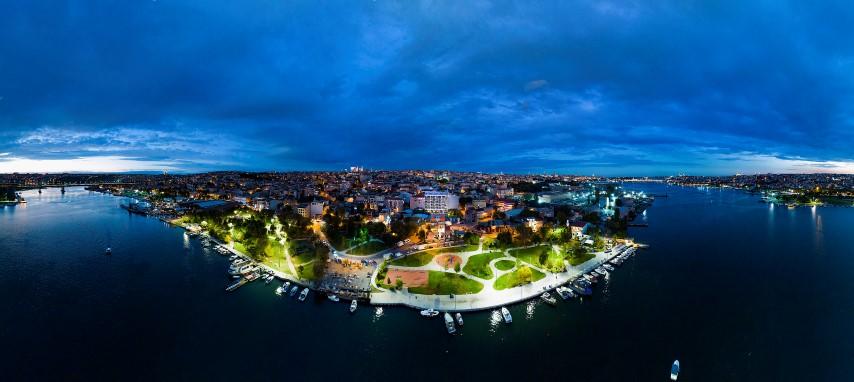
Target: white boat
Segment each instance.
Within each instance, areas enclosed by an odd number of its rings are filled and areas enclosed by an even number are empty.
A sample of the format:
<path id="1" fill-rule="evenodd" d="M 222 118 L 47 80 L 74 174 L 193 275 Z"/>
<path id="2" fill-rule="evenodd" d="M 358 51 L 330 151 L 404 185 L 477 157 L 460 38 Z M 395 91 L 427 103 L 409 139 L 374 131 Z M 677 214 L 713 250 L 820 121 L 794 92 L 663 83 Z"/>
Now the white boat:
<path id="1" fill-rule="evenodd" d="M 677 380 L 680 369 L 680 364 L 678 360 L 675 360 L 671 368 L 670 378 L 673 382 Z"/>
<path id="2" fill-rule="evenodd" d="M 505 322 L 506 323 L 512 323 L 512 317 L 509 311 L 506 307 L 502 307 L 501 310 L 502 315 Z"/>
<path id="3" fill-rule="evenodd" d="M 350 313 L 354 313 L 356 310 L 358 305 L 357 300 L 356 301 L 355 299 L 351 301 L 350 307 L 349 309 Z"/>
<path id="4" fill-rule="evenodd" d="M 440 313 L 436 310 L 432 308 L 428 308 L 430 309 L 427 309 L 420 311 L 421 316 L 431 318 L 436 316 Z"/>
<path id="5" fill-rule="evenodd" d="M 334 302 L 339 302 L 340 300 L 340 298 L 336 295 L 332 294 L 328 294 L 327 297 L 330 300 Z"/>
<path id="6" fill-rule="evenodd" d="M 449 334 L 453 334 L 457 331 L 454 325 L 454 320 L 450 313 L 445 312 L 447 313 L 444 314 L 444 319 L 446 328 Z"/>
<path id="7" fill-rule="evenodd" d="M 558 294 L 563 300 L 567 300 L 571 297 L 570 296 L 567 289 L 565 287 L 561 286 L 555 289 L 555 290 Z"/>
<path id="8" fill-rule="evenodd" d="M 275 293 L 277 296 L 281 296 L 283 292 L 283 288 L 281 286 L 276 288 Z"/>
<path id="9" fill-rule="evenodd" d="M 289 288 L 291 284 L 288 280 L 287 282 L 286 282 L 282 285 L 282 289 L 285 291 L 287 291 Z"/>
<path id="10" fill-rule="evenodd" d="M 294 296 L 297 292 L 299 288 L 296 285 L 292 287 L 289 293 L 289 296 Z"/>
<path id="11" fill-rule="evenodd" d="M 551 305 L 556 305 L 557 301 L 554 297 L 552 297 L 547 291 L 540 296 L 542 300 Z"/>
<path id="12" fill-rule="evenodd" d="M 461 314 L 461 313 L 457 312 L 455 316 L 458 325 L 463 326 L 464 324 L 463 318 Z"/>
<path id="13" fill-rule="evenodd" d="M 304 301 L 306 298 L 309 292 L 309 290 L 310 289 L 307 288 L 303 289 L 298 298 L 299 300 L 300 301 Z"/>
<path id="14" fill-rule="evenodd" d="M 107 255 L 111 255 L 112 253 L 112 251 L 110 247 L 107 247 L 105 251 L 106 256 Z"/>

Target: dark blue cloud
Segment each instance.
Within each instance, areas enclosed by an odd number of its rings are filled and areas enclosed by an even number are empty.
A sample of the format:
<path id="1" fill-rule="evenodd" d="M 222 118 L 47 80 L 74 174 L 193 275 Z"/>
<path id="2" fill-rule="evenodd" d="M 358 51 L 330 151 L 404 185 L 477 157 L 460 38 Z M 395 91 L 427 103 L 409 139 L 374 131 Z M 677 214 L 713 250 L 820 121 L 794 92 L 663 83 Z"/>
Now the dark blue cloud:
<path id="1" fill-rule="evenodd" d="M 228 168 L 256 170 L 333 169 L 355 164 L 379 168 L 440 168 L 490 171 L 625 174 L 718 173 L 766 171 L 854 171 L 854 114 L 854 47 L 846 36 L 854 35 L 854 8 L 844 2 L 687 2 L 683 1 L 461 2 L 95 1 L 33 2 L 5 1 L 0 18 L 0 143 L 0 171 L 16 164 L 31 166 L 83 158 L 122 159 L 122 165 L 141 168 L 166 167 L 188 171 Z"/>

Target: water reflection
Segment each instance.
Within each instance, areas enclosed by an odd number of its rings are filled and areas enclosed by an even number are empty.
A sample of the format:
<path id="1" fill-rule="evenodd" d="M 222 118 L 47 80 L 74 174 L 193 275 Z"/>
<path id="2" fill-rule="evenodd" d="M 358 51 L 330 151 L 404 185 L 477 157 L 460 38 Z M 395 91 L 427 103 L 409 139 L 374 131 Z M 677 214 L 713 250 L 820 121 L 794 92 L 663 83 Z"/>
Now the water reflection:
<path id="1" fill-rule="evenodd" d="M 375 310 L 372 320 L 372 322 L 377 322 L 384 314 L 384 312 L 383 307 L 376 307 Z"/>
<path id="2" fill-rule="evenodd" d="M 490 332 L 495 333 L 500 325 L 502 321 L 502 317 L 501 313 L 497 310 L 493 310 L 490 317 L 489 324 L 490 329 L 489 330 Z"/>
<path id="3" fill-rule="evenodd" d="M 528 320 L 532 320 L 533 319 L 537 304 L 538 300 L 534 299 L 535 300 L 529 300 L 526 304 L 526 314 L 525 318 Z"/>

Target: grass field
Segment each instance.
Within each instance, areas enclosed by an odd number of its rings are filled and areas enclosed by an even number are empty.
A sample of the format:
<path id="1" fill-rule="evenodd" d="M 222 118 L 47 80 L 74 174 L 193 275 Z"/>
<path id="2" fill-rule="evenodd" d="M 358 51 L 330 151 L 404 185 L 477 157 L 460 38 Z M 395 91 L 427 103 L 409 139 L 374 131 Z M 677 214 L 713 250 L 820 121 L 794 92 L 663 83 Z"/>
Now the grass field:
<path id="1" fill-rule="evenodd" d="M 415 294 L 434 295 L 465 294 L 472 294 L 480 292 L 484 287 L 481 283 L 458 274 L 438 271 L 429 271 L 428 281 L 428 285 L 420 287 L 409 288 L 408 291 Z"/>
<path id="2" fill-rule="evenodd" d="M 494 286 L 496 290 L 501 290 L 515 287 L 537 281 L 545 277 L 545 274 L 527 266 L 522 266 L 512 272 L 507 273 L 499 277 L 495 282 Z"/>
<path id="3" fill-rule="evenodd" d="M 393 261 L 389 264 L 408 267 L 416 267 L 426 265 L 437 255 L 445 253 L 455 253 L 473 251 L 479 247 L 472 245 L 459 246 L 461 247 L 431 249 L 414 253 L 402 258 Z"/>
<path id="4" fill-rule="evenodd" d="M 494 277 L 494 275 L 489 263 L 494 260 L 504 256 L 503 252 L 489 252 L 486 253 L 470 256 L 462 270 L 466 273 L 471 275 L 485 279 L 490 279 Z"/>
<path id="5" fill-rule="evenodd" d="M 570 265 L 575 266 L 583 263 L 595 257 L 594 253 L 589 252 L 585 252 L 585 253 L 579 256 L 571 256 L 567 257 L 568 262 L 569 260 Z"/>
<path id="6" fill-rule="evenodd" d="M 516 264 L 516 262 L 511 260 L 502 260 L 495 263 L 495 267 L 500 270 L 504 271 L 509 270 L 514 268 Z"/>
<path id="7" fill-rule="evenodd" d="M 564 270 L 565 266 L 563 262 L 564 258 L 563 255 L 552 250 L 551 246 L 547 245 L 543 245 L 534 247 L 509 251 L 509 254 L 525 262 L 538 267 L 544 269 L 554 272 L 559 272 Z"/>
<path id="8" fill-rule="evenodd" d="M 349 254 L 353 255 L 362 256 L 370 255 L 388 248 L 388 245 L 381 241 L 370 241 L 366 243 L 352 249 Z"/>

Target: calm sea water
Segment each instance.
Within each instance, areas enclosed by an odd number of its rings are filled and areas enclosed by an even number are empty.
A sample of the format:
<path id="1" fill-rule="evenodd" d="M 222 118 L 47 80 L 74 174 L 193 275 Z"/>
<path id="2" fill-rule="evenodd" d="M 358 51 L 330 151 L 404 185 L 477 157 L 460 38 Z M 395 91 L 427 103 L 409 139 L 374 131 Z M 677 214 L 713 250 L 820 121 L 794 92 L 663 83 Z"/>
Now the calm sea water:
<path id="1" fill-rule="evenodd" d="M 4 380 L 227 380 L 427 380 L 613 380 L 666 381 L 673 359 L 681 359 L 683 381 L 826 381 L 854 379 L 854 212 L 851 208 L 788 209 L 759 203 L 757 198 L 737 191 L 702 190 L 650 184 L 628 186 L 670 196 L 657 201 L 643 218 L 650 227 L 633 229 L 632 235 L 652 247 L 622 266 L 591 298 L 550 307 L 537 302 L 513 305 L 514 324 L 504 325 L 490 312 L 466 314 L 461 336 L 447 336 L 440 319 L 426 320 L 408 308 L 386 308 L 382 314 L 366 305 L 350 316 L 346 305 L 319 298 L 302 303 L 273 295 L 274 285 L 255 283 L 227 295 L 227 260 L 158 220 L 131 215 L 118 207 L 122 199 L 75 189 L 62 196 L 57 189 L 24 193 L 30 204 L 0 209 L 0 367 Z M 103 255 L 106 246 L 113 247 L 113 256 Z"/>

